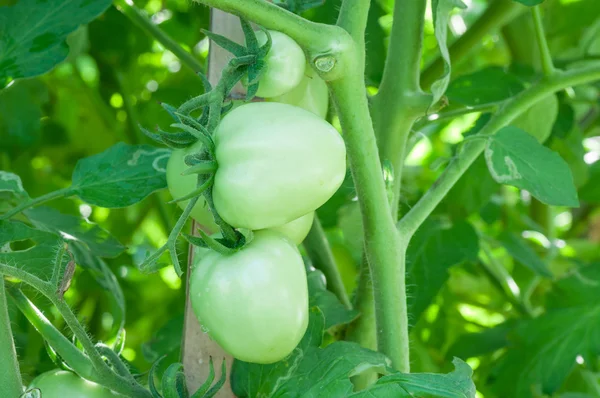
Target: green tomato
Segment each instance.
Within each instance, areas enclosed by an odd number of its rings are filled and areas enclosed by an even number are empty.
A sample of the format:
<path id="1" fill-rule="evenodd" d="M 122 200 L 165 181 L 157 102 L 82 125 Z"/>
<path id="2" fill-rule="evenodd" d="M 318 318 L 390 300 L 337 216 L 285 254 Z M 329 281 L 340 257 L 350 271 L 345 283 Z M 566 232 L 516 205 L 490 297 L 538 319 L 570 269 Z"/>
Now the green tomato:
<path id="1" fill-rule="evenodd" d="M 294 89 L 278 97 L 269 98 L 268 101 L 290 104 L 307 110 L 319 116 L 324 119 L 327 116 L 329 96 L 327 85 L 310 66 L 307 66 L 303 79 Z"/>
<path id="2" fill-rule="evenodd" d="M 275 231 L 283 235 L 292 241 L 297 245 L 301 244 L 306 237 L 310 230 L 312 225 L 315 213 L 311 212 L 297 219 L 283 225 L 271 228 L 271 230 Z"/>
<path id="3" fill-rule="evenodd" d="M 183 149 L 174 149 L 167 164 L 166 173 L 168 189 L 174 199 L 182 197 L 196 189 L 197 185 L 197 175 L 180 175 L 184 171 L 190 167 L 185 164 L 184 159 L 187 155 L 195 153 L 203 148 L 199 143 L 190 147 Z M 218 228 L 203 196 L 200 198 L 192 210 L 191 216 L 210 233 L 216 232 Z M 176 203 L 183 209 L 185 209 L 190 200 L 188 200 Z"/>
<path id="4" fill-rule="evenodd" d="M 273 363 L 283 359 L 291 353 L 303 337 L 308 325 L 308 293 L 305 269 L 301 255 L 295 245 L 282 235 L 272 231 L 257 231 L 249 244 L 233 254 L 225 255 L 211 251 L 194 260 L 195 265 L 190 278 L 190 298 L 193 309 L 204 330 L 226 351 L 236 358 L 243 361 L 264 364 Z"/>
<path id="5" fill-rule="evenodd" d="M 31 389 L 36 388 L 40 390 L 43 398 L 115 398 L 119 395 L 113 393 L 108 389 L 95 383 L 83 379 L 71 372 L 56 369 L 42 374 L 33 380 L 29 387 Z"/>
<path id="6" fill-rule="evenodd" d="M 228 113 L 222 120 L 215 133 L 216 157 L 218 163 L 213 190 L 213 198 L 216 209 L 223 219 L 234 227 L 256 230 L 283 225 L 315 210 L 328 200 L 343 182 L 346 169 L 346 153 L 343 140 L 335 128 L 314 114 L 291 105 L 267 102 L 245 104 Z"/>
<path id="7" fill-rule="evenodd" d="M 300 83 L 304 75 L 306 63 L 306 58 L 302 49 L 295 41 L 288 36 L 280 32 L 269 30 L 272 41 L 272 45 L 270 50 L 265 58 L 265 66 L 262 74 L 259 80 L 259 87 L 256 95 L 260 97 L 274 97 L 282 95 L 290 91 Z M 257 31 L 256 36 L 260 45 L 266 44 L 267 38 L 265 32 Z"/>

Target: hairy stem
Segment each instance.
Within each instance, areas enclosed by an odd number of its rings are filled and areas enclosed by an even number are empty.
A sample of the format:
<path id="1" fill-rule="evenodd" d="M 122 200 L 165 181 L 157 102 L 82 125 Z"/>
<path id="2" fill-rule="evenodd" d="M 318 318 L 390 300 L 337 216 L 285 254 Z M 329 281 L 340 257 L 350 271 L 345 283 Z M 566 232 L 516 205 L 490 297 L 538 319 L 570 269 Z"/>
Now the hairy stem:
<path id="1" fill-rule="evenodd" d="M 533 7 L 531 11 L 534 23 L 536 38 L 538 44 L 541 60 L 542 70 L 545 76 L 549 76 L 553 74 L 555 70 L 550 51 L 547 43 L 542 20 L 540 10 L 540 5 Z"/>
<path id="2" fill-rule="evenodd" d="M 512 99 L 507 101 L 482 129 L 479 133 L 479 137 L 491 136 L 537 102 L 541 100 L 552 93 L 570 86 L 600 80 L 600 65 L 590 62 L 590 66 L 573 69 L 567 72 L 560 72 L 544 79 L 533 85 Z M 427 218 L 468 168 L 484 150 L 486 143 L 485 139 L 477 139 L 465 144 L 464 149 L 459 157 L 452 161 L 442 175 L 426 193 L 398 224 L 402 237 L 410 237 Z"/>
<path id="3" fill-rule="evenodd" d="M 328 241 L 322 226 L 317 216 L 315 214 L 313 224 L 308 234 L 303 243 L 309 257 L 316 268 L 322 271 L 326 278 L 328 289 L 335 294 L 342 303 L 348 308 L 352 307 L 345 288 Z"/>
<path id="4" fill-rule="evenodd" d="M 0 368 L 0 385 L 5 396 L 14 397 L 18 397 L 23 393 L 23 388 L 17 356 L 11 329 L 6 297 L 6 291 L 4 278 L 0 276 Z"/>
<path id="5" fill-rule="evenodd" d="M 147 33 L 153 37 L 167 49 L 180 59 L 182 63 L 196 73 L 204 73 L 205 71 L 204 65 L 200 62 L 191 54 L 182 48 L 178 43 L 165 33 L 158 27 L 147 17 L 134 6 L 129 4 L 126 0 L 115 0 L 114 3 L 117 9 L 133 22 Z"/>
<path id="6" fill-rule="evenodd" d="M 47 194 L 23 203 L 4 214 L 0 216 L 0 220 L 8 219 L 13 216 L 21 212 L 30 208 L 58 198 L 62 198 L 67 197 L 72 195 L 72 191 L 71 188 L 66 188 L 51 192 Z"/>
<path id="7" fill-rule="evenodd" d="M 383 178 L 374 132 L 369 113 L 362 72 L 363 65 L 354 64 L 355 73 L 330 83 L 331 89 L 342 127 L 350 161 L 350 165 L 358 196 L 363 220 L 365 240 L 365 251 L 370 267 L 374 290 L 377 325 L 378 349 L 390 357 L 395 368 L 403 372 L 409 372 L 409 349 L 405 283 L 404 251 L 392 219 Z"/>
<path id="8" fill-rule="evenodd" d="M 22 281 L 34 288 L 47 298 L 57 309 L 75 336 L 81 343 L 96 372 L 91 373 L 95 376 L 92 380 L 107 387 L 116 392 L 123 394 L 127 396 L 148 398 L 152 396 L 149 391 L 133 380 L 129 380 L 114 373 L 111 369 L 104 361 L 85 330 L 67 304 L 60 298 L 56 295 L 55 286 L 21 269 L 3 264 L 0 264 L 0 274 L 6 275 Z"/>

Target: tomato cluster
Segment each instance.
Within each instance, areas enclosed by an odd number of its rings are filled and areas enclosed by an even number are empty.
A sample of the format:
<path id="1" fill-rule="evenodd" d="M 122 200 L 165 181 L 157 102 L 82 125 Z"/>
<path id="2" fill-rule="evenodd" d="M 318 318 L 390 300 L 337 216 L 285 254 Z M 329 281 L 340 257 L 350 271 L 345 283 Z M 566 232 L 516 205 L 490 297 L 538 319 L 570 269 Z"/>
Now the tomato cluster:
<path id="1" fill-rule="evenodd" d="M 204 250 L 198 252 L 190 280 L 190 297 L 194 311 L 207 333 L 237 359 L 257 363 L 272 363 L 287 357 L 300 341 L 308 325 L 308 294 L 305 270 L 302 258 L 296 245 L 302 242 L 311 228 L 315 210 L 328 200 L 341 185 L 346 171 L 344 142 L 337 130 L 324 120 L 327 113 L 328 91 L 325 82 L 308 66 L 302 49 L 289 37 L 279 32 L 270 31 L 272 46 L 265 59 L 265 69 L 260 78 L 257 94 L 267 100 L 237 106 L 223 117 L 213 136 L 217 166 L 211 191 L 215 210 L 224 221 L 233 227 L 254 230 L 253 239 L 232 253 Z M 188 167 L 184 161 L 187 156 L 202 151 L 204 143 L 198 142 L 187 148 L 174 150 L 167 167 L 168 186 L 174 198 L 184 197 L 197 187 L 197 175 L 181 175 Z M 209 232 L 217 232 L 218 228 L 205 199 L 201 198 L 190 213 Z M 262 45 L 268 40 L 265 32 L 257 32 L 257 39 Z M 178 202 L 183 209 L 189 202 Z"/>

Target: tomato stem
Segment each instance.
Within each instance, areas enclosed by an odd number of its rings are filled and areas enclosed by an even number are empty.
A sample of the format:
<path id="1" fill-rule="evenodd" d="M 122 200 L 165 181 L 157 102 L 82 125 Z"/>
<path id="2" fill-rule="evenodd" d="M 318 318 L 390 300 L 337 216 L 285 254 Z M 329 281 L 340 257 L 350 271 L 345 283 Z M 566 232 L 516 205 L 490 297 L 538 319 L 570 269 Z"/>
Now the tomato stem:
<path id="1" fill-rule="evenodd" d="M 72 195 L 73 193 L 71 188 L 67 188 L 63 189 L 60 189 L 41 196 L 37 198 L 29 200 L 0 216 L 0 220 L 6 220 L 19 213 L 30 208 L 58 198 L 62 198 L 67 197 Z"/>
<path id="2" fill-rule="evenodd" d="M 555 73 L 555 70 L 551 54 L 546 38 L 544 30 L 543 22 L 541 17 L 540 6 L 538 5 L 531 8 L 531 11 L 535 29 L 536 39 L 539 49 L 541 60 L 541 64 L 543 72 L 545 76 L 549 76 Z"/>
<path id="3" fill-rule="evenodd" d="M 481 130 L 477 135 L 482 137 L 489 136 L 494 134 L 536 103 L 551 94 L 567 87 L 590 82 L 600 80 L 600 64 L 590 61 L 589 66 L 581 67 L 564 72 L 556 73 L 550 77 L 546 77 L 506 102 Z M 450 163 L 442 175 L 401 220 L 397 225 L 402 237 L 411 237 L 446 195 L 458 180 L 483 151 L 486 145 L 487 140 L 473 140 L 466 144 L 461 154 Z"/>
<path id="4" fill-rule="evenodd" d="M 6 296 L 6 290 L 4 278 L 0 278 L 0 369 L 0 382 L 5 396 L 18 397 L 22 394 L 23 388 L 16 351 L 12 335 L 10 318 L 9 317 Z"/>

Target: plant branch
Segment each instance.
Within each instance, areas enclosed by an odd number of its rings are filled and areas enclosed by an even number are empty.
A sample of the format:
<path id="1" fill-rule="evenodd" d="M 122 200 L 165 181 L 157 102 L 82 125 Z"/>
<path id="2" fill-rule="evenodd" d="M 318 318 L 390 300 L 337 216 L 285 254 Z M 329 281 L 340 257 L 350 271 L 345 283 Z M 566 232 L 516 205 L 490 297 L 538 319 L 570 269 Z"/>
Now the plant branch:
<path id="1" fill-rule="evenodd" d="M 387 355 L 396 369 L 403 372 L 409 372 L 409 348 L 407 306 L 404 275 L 405 271 L 404 263 L 405 247 L 401 243 L 392 219 L 385 186 L 374 132 L 369 112 L 363 77 L 364 64 L 358 64 L 359 56 L 354 56 L 354 63 L 350 69 L 353 73 L 329 83 L 343 130 L 350 162 L 350 166 L 360 204 L 365 236 L 365 251 L 370 267 L 374 290 L 377 325 L 378 346 L 380 351 Z"/>
<path id="2" fill-rule="evenodd" d="M 542 70 L 545 76 L 549 76 L 553 74 L 555 70 L 548 44 L 546 38 L 540 11 L 540 5 L 534 6 L 531 10 L 534 23 L 536 38 L 538 45 L 540 53 Z"/>
<path id="3" fill-rule="evenodd" d="M 116 392 L 124 394 L 127 396 L 144 397 L 151 397 L 150 392 L 134 381 L 125 378 L 116 374 L 112 370 L 104 361 L 75 315 L 64 301 L 56 295 L 55 286 L 21 269 L 3 264 L 0 264 L 0 274 L 6 275 L 19 280 L 33 287 L 48 299 L 57 309 L 75 336 L 82 345 L 96 372 L 91 373 L 95 376 L 93 381 L 100 383 Z"/>
<path id="4" fill-rule="evenodd" d="M 486 103 L 486 104 L 464 107 L 462 108 L 444 111 L 427 116 L 420 119 L 416 122 L 414 126 L 415 130 L 418 130 L 423 127 L 429 124 L 438 122 L 450 119 L 454 119 L 461 116 L 477 112 L 482 113 L 495 112 L 498 108 L 500 103 Z"/>
<path id="5" fill-rule="evenodd" d="M 326 36 L 336 29 L 336 27 L 309 21 L 278 6 L 264 0 L 195 0 L 201 3 L 224 11 L 238 16 L 258 24 L 266 28 L 271 29 L 287 34 L 304 48 L 319 51 L 330 44 L 331 38 Z"/>
<path id="6" fill-rule="evenodd" d="M 391 214 L 396 220 L 401 186 L 403 166 L 405 157 L 406 144 L 414 123 L 418 118 L 425 114 L 432 101 L 431 96 L 422 92 L 420 85 L 420 65 L 426 0 L 397 0 L 394 5 L 393 24 L 390 37 L 389 51 L 386 61 L 381 84 L 378 93 L 373 100 L 372 112 L 378 141 L 380 156 L 392 162 L 394 173 L 394 196 L 391 206 Z"/>
<path id="7" fill-rule="evenodd" d="M 338 16 L 337 25 L 343 28 L 349 33 L 353 40 L 359 47 L 361 49 L 361 53 L 364 53 L 365 43 L 365 34 L 367 23 L 370 4 L 370 0 L 343 0 Z"/>
<path id="8" fill-rule="evenodd" d="M 326 278 L 328 289 L 333 292 L 347 309 L 352 307 L 343 283 L 327 238 L 317 215 L 315 215 L 312 226 L 308 234 L 303 243 L 309 257 L 316 268 L 322 271 Z"/>
<path id="9" fill-rule="evenodd" d="M 558 72 L 549 77 L 545 78 L 506 102 L 482 129 L 478 134 L 479 137 L 491 136 L 537 102 L 556 91 L 575 85 L 600 80 L 600 64 L 590 62 L 590 66 L 582 67 L 565 72 Z M 411 237 L 419 227 L 426 219 L 468 168 L 484 150 L 486 143 L 486 139 L 476 139 L 466 144 L 460 156 L 452 161 L 441 176 L 427 192 L 397 225 L 403 237 Z"/>
<path id="10" fill-rule="evenodd" d="M 125 0 L 115 0 L 114 3 L 116 8 L 135 24 L 157 40 L 160 43 L 168 50 L 178 57 L 182 62 L 186 66 L 196 73 L 205 73 L 205 67 L 191 54 L 185 50 L 174 40 L 153 23 L 150 19 L 138 10 L 135 6 L 131 5 Z"/>
<path id="11" fill-rule="evenodd" d="M 23 393 L 23 388 L 17 356 L 11 329 L 6 297 L 6 291 L 4 278 L 0 277 L 0 368 L 0 386 L 2 386 L 3 391 L 6 396 L 14 397 L 18 397 Z"/>
<path id="12" fill-rule="evenodd" d="M 28 201 L 12 209 L 4 214 L 0 216 L 0 220 L 5 220 L 27 209 L 44 203 L 58 198 L 62 198 L 67 197 L 72 195 L 72 191 L 70 187 L 69 188 L 61 189 L 57 190 Z"/>
<path id="13" fill-rule="evenodd" d="M 483 37 L 490 32 L 503 26 L 519 15 L 526 11 L 526 7 L 512 0 L 496 0 L 490 4 L 486 10 L 472 26 L 468 29 L 466 33 L 456 40 L 449 48 L 450 59 L 452 60 L 454 65 L 457 65 L 471 53 L 479 48 Z M 425 69 L 421 75 L 421 83 L 424 88 L 428 89 L 435 80 L 443 73 L 444 67 L 444 62 L 442 58 L 438 57 Z"/>

